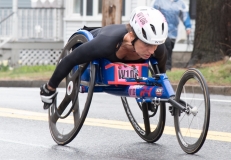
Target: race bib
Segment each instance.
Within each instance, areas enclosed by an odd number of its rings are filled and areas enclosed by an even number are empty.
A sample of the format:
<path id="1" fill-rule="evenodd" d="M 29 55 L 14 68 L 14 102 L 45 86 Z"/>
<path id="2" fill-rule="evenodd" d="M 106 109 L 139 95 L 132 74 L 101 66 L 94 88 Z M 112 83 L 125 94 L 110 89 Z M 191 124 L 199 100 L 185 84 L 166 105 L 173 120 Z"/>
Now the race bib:
<path id="1" fill-rule="evenodd" d="M 118 81 L 122 81 L 124 82 L 126 78 L 136 78 L 134 77 L 139 76 L 139 68 L 138 66 L 134 66 L 134 64 L 132 67 L 128 66 L 123 66 L 124 65 L 120 66 L 116 66 L 116 70 L 118 75 Z"/>

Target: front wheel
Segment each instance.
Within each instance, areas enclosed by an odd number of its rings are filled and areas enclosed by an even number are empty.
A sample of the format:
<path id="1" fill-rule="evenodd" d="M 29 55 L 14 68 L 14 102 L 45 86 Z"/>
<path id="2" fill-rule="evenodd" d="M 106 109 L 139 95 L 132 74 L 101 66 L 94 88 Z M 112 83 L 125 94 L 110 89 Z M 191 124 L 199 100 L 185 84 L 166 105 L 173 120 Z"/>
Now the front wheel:
<path id="1" fill-rule="evenodd" d="M 179 143 L 182 149 L 187 153 L 191 154 L 195 153 L 200 150 L 206 138 L 208 130 L 210 118 L 210 98 L 208 90 L 207 85 L 201 73 L 196 69 L 188 69 L 183 75 L 180 81 L 176 91 L 176 95 L 175 100 L 185 107 L 185 111 L 180 110 L 174 107 L 174 120 L 176 135 Z"/>

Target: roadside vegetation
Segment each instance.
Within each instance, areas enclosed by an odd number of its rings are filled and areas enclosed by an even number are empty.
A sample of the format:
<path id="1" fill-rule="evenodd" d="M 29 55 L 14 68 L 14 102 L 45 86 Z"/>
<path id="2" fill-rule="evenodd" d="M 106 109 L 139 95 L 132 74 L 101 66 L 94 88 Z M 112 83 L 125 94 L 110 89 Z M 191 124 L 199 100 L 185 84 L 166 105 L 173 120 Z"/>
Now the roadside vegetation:
<path id="1" fill-rule="evenodd" d="M 12 69 L 7 66 L 0 66 L 0 80 L 48 80 L 52 74 L 56 66 L 52 65 L 47 65 L 45 66 L 23 66 L 16 68 Z M 231 84 L 231 62 L 229 61 L 225 62 L 221 61 L 214 63 L 210 64 L 206 64 L 199 66 L 195 66 L 195 68 L 199 69 L 205 78 L 208 84 L 209 85 L 230 86 Z M 178 68 L 173 68 L 171 72 L 166 73 L 171 83 L 176 84 L 177 84 L 182 76 L 186 69 Z"/>
<path id="2" fill-rule="evenodd" d="M 231 86 L 231 61 L 225 61 L 227 62 L 220 61 L 219 62 L 207 64 L 200 65 L 198 65 L 193 68 L 197 68 L 203 75 L 205 79 L 209 86 L 215 85 L 220 86 Z M 174 68 L 173 68 L 171 72 L 167 72 L 167 75 L 171 83 L 173 83 L 177 84 L 182 76 L 186 69 Z"/>
<path id="3" fill-rule="evenodd" d="M 21 66 L 17 68 L 13 68 L 6 66 L 1 65 L 0 68 L 0 80 L 48 80 L 48 79 L 52 74 L 55 68 L 55 66 L 53 65 L 35 66 Z"/>

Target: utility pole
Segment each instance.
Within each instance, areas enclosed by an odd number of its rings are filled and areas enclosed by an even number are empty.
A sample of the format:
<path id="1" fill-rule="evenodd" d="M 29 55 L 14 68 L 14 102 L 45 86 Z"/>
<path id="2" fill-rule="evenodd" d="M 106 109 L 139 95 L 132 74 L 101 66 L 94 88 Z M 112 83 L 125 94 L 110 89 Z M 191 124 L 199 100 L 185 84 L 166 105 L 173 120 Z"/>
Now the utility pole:
<path id="1" fill-rule="evenodd" d="M 102 0 L 102 26 L 104 26 L 112 24 L 121 24 L 122 14 L 122 0 Z"/>

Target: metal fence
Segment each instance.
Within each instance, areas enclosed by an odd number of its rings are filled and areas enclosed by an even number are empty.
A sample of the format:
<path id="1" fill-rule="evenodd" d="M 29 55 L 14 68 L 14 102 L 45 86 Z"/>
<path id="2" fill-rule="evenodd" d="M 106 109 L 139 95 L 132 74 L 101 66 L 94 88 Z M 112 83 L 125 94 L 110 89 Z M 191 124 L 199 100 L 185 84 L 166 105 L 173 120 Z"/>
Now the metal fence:
<path id="1" fill-rule="evenodd" d="M 58 41 L 63 40 L 63 19 L 64 9 L 62 8 L 19 8 L 17 9 L 17 13 L 13 13 L 12 8 L 0 8 L 0 36 L 1 38 L 14 36 L 15 39 L 22 40 L 29 40 L 33 39 L 38 40 L 43 40 Z M 13 14 L 16 14 L 17 20 L 13 19 Z M 13 34 L 13 33 L 18 33 L 14 35 Z M 17 25 L 17 27 L 14 26 Z M 15 32 L 14 30 L 15 27 Z"/>

